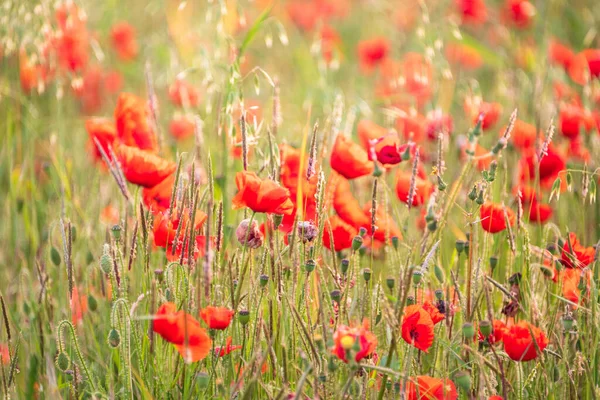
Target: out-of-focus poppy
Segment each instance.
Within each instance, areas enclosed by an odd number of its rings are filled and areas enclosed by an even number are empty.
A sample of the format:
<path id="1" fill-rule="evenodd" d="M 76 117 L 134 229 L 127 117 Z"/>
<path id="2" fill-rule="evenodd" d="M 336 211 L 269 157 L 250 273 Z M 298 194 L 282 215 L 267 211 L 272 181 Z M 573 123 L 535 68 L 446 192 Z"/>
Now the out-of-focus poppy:
<path id="1" fill-rule="evenodd" d="M 318 177 L 316 173 L 307 181 L 307 177 L 308 159 L 301 160 L 301 151 L 285 144 L 279 145 L 281 166 L 280 169 L 280 177 L 281 183 L 284 187 L 288 188 L 294 202 L 299 188 L 299 182 L 302 182 L 302 192 L 304 197 L 308 202 L 308 198 L 313 198 L 316 193 Z M 300 165 L 303 160 L 303 170 L 300 172 Z M 315 172 L 318 165 L 314 164 Z"/>
<path id="2" fill-rule="evenodd" d="M 391 216 L 388 214 L 382 206 L 377 207 L 376 215 L 376 229 L 373 234 L 371 223 L 372 219 L 371 210 L 372 204 L 367 202 L 363 208 L 363 212 L 369 221 L 366 224 L 360 225 L 367 230 L 367 234 L 371 236 L 375 240 L 381 243 L 386 243 L 393 237 L 401 238 L 402 236 L 401 232 Z"/>
<path id="3" fill-rule="evenodd" d="M 39 66 L 32 63 L 29 59 L 24 51 L 21 51 L 19 58 L 20 78 L 21 87 L 23 91 L 28 94 L 38 87 L 41 78 L 40 74 L 40 70 Z"/>
<path id="4" fill-rule="evenodd" d="M 561 185 L 561 191 L 566 189 L 566 179 L 562 176 L 566 171 L 566 160 L 555 148 L 551 143 L 548 147 L 547 154 L 538 162 L 539 158 L 533 149 L 527 151 L 519 161 L 519 175 L 522 182 L 533 182 L 536 176 L 536 172 L 535 168 L 539 167 L 539 178 L 540 186 L 547 189 L 551 188 L 555 180 L 560 177 L 563 181 L 564 189 Z"/>
<path id="5" fill-rule="evenodd" d="M 342 41 L 339 35 L 336 30 L 329 25 L 325 24 L 321 29 L 321 53 L 326 63 L 329 64 L 334 60 L 334 55 L 340 52 L 339 48 L 341 45 Z M 338 56 L 339 59 L 339 53 Z"/>
<path id="6" fill-rule="evenodd" d="M 352 179 L 371 174 L 374 168 L 373 161 L 370 161 L 367 151 L 341 133 L 337 135 L 330 158 L 330 165 L 336 172 L 348 179 Z"/>
<path id="7" fill-rule="evenodd" d="M 83 320 L 83 315 L 87 312 L 88 306 L 87 296 L 81 296 L 77 287 L 73 286 L 72 295 L 70 301 L 71 314 L 71 318 L 73 325 L 76 325 Z"/>
<path id="8" fill-rule="evenodd" d="M 370 73 L 388 56 L 390 49 L 390 43 L 388 39 L 384 37 L 378 37 L 367 40 L 363 40 L 358 43 L 357 49 L 360 67 L 364 73 Z"/>
<path id="9" fill-rule="evenodd" d="M 10 355 L 9 347 L 8 346 L 4 344 L 0 344 L 0 353 L 2 356 L 2 365 L 10 365 L 11 362 Z"/>
<path id="10" fill-rule="evenodd" d="M 102 160 L 102 155 L 95 142 L 94 139 L 96 139 L 108 157 L 110 157 L 108 147 L 113 145 L 116 137 L 116 129 L 113 122 L 109 119 L 105 118 L 91 118 L 86 120 L 85 127 L 89 136 L 89 140 L 88 147 L 91 153 L 97 161 Z"/>
<path id="11" fill-rule="evenodd" d="M 525 321 L 521 321 L 509 327 L 508 326 L 503 336 L 504 349 L 508 356 L 515 361 L 530 361 L 538 357 L 537 348 L 542 352 L 547 346 L 549 341 L 545 334 L 537 327 Z"/>
<path id="12" fill-rule="evenodd" d="M 561 257 L 561 263 L 569 268 L 584 268 L 593 262 L 595 254 L 595 250 L 593 246 L 587 247 L 582 246 L 575 232 L 569 232 L 562 248 Z"/>
<path id="13" fill-rule="evenodd" d="M 484 337 L 480 329 L 478 332 L 478 340 L 483 341 L 487 339 L 487 342 L 492 345 L 499 343 L 502 341 L 504 333 L 506 330 L 506 325 L 503 321 L 499 320 L 493 320 L 492 325 L 492 333 L 488 337 Z"/>
<path id="14" fill-rule="evenodd" d="M 290 194 L 288 189 L 280 186 L 275 182 L 270 179 L 261 179 L 253 172 L 243 171 L 236 174 L 236 184 L 239 191 L 232 200 L 233 208 L 237 209 L 246 207 L 255 212 L 271 213 L 288 215 L 292 213 L 294 209 L 294 205 L 290 198 Z"/>
<path id="15" fill-rule="evenodd" d="M 151 212 L 156 213 L 164 211 L 168 209 L 170 205 L 171 196 L 176 174 L 172 174 L 163 180 L 158 184 L 152 187 L 144 188 L 142 192 L 142 199 L 147 208 L 151 210 Z"/>
<path id="16" fill-rule="evenodd" d="M 590 131 L 594 126 L 594 120 L 591 114 L 580 106 L 575 104 L 562 104 L 560 108 L 559 119 L 559 124 L 562 134 L 569 139 L 574 139 L 578 137 L 581 130 Z"/>
<path id="17" fill-rule="evenodd" d="M 481 114 L 483 114 L 482 127 L 484 131 L 493 127 L 497 122 L 502 111 L 502 107 L 499 103 L 493 102 L 485 102 L 478 98 L 467 97 L 465 100 L 464 107 L 466 113 L 472 120 L 473 124 L 477 123 Z"/>
<path id="18" fill-rule="evenodd" d="M 549 55 L 550 63 L 562 66 L 567 72 L 570 65 L 575 55 L 575 53 L 567 46 L 555 39 L 550 40 L 548 51 Z"/>
<path id="19" fill-rule="evenodd" d="M 573 303 L 575 303 L 570 307 L 575 310 L 579 304 L 583 301 L 582 296 L 582 289 L 584 289 L 584 293 L 589 294 L 589 289 L 591 281 L 591 270 L 583 270 L 576 268 L 565 268 L 559 272 L 559 276 L 557 280 L 562 282 L 562 296 Z"/>
<path id="20" fill-rule="evenodd" d="M 478 143 L 476 142 L 474 152 L 474 161 L 477 168 L 481 171 L 489 169 L 494 157 L 492 153 Z M 468 159 L 468 155 L 467 151 L 470 149 L 470 143 L 466 142 L 461 146 L 461 150 L 460 157 L 463 161 Z"/>
<path id="21" fill-rule="evenodd" d="M 168 93 L 170 99 L 173 104 L 180 107 L 185 106 L 194 107 L 198 106 L 200 99 L 200 94 L 198 90 L 191 84 L 187 81 L 183 79 L 175 79 L 175 81 L 169 86 Z"/>
<path id="22" fill-rule="evenodd" d="M 331 216 L 325 223 L 323 234 L 323 245 L 330 250 L 334 250 L 337 252 L 350 248 L 352 244 L 353 239 L 357 234 L 359 230 L 346 222 L 336 215 Z M 334 242 L 333 247 L 330 238 L 332 235 Z"/>
<path id="23" fill-rule="evenodd" d="M 113 95 L 119 92 L 123 85 L 123 77 L 119 71 L 113 70 L 109 70 L 104 76 L 104 86 L 107 93 Z"/>
<path id="24" fill-rule="evenodd" d="M 113 47 L 116 51 L 118 56 L 121 60 L 128 61 L 132 60 L 138 55 L 138 46 L 136 38 L 135 30 L 128 22 L 119 22 L 113 25 L 111 29 L 111 39 Z"/>
<path id="25" fill-rule="evenodd" d="M 431 111 L 426 114 L 426 126 L 425 130 L 427 138 L 430 140 L 438 140 L 438 133 L 443 133 L 449 136 L 453 131 L 454 126 L 452 116 L 448 114 L 444 114 L 439 108 L 435 110 Z"/>
<path id="26" fill-rule="evenodd" d="M 128 146 L 134 146 L 142 150 L 146 150 L 152 152 L 158 151 L 158 144 L 156 136 L 150 124 L 150 110 L 146 101 L 130 93 L 121 93 L 118 98 L 117 104 L 114 113 L 118 136 L 122 143 Z"/>
<path id="27" fill-rule="evenodd" d="M 63 3 L 56 8 L 55 13 L 58 27 L 57 34 L 53 35 L 52 40 L 51 47 L 55 50 L 59 66 L 66 71 L 77 72 L 85 70 L 89 59 L 90 36 L 86 26 L 87 18 L 85 14 L 72 2 L 68 5 Z"/>
<path id="28" fill-rule="evenodd" d="M 426 60 L 422 54 L 410 52 L 404 55 L 402 62 L 402 72 L 405 84 L 405 90 L 415 98 L 420 106 L 424 105 L 431 97 L 433 91 L 432 86 L 433 72 L 433 68 L 430 62 Z"/>
<path id="29" fill-rule="evenodd" d="M 116 155 L 126 179 L 131 183 L 146 187 L 153 187 L 157 185 L 174 172 L 176 168 L 176 164 L 170 161 L 164 159 L 150 152 L 133 147 L 120 144 L 116 149 Z"/>
<path id="30" fill-rule="evenodd" d="M 163 303 L 159 308 L 154 318 L 153 325 L 153 331 L 159 334 L 164 340 L 175 345 L 175 346 L 186 362 L 196 362 L 205 358 L 209 353 L 211 348 L 212 342 L 205 330 L 201 327 L 199 322 L 189 314 L 182 311 L 177 311 L 177 306 L 173 303 Z"/>
<path id="31" fill-rule="evenodd" d="M 295 25 L 306 31 L 311 31 L 317 22 L 321 19 L 320 10 L 316 1 L 301 1 L 295 0 L 287 3 L 287 11 L 290 18 Z"/>
<path id="32" fill-rule="evenodd" d="M 210 329 L 219 330 L 225 330 L 230 324 L 232 320 L 233 316 L 235 312 L 225 307 L 221 307 L 207 306 L 200 311 L 200 316 L 208 326 Z"/>
<path id="33" fill-rule="evenodd" d="M 454 382 L 448 379 L 442 379 L 425 376 L 418 376 L 409 378 L 406 387 L 407 400 L 454 400 L 458 399 L 458 394 Z"/>
<path id="34" fill-rule="evenodd" d="M 335 211 L 340 218 L 357 229 L 370 224 L 370 217 L 365 214 L 361 208 L 359 203 L 352 193 L 351 189 L 350 182 L 339 175 L 333 182 L 335 186 L 332 203 Z"/>
<path id="35" fill-rule="evenodd" d="M 172 246 L 175 240 L 181 240 L 183 235 L 185 235 L 189 226 L 190 219 L 189 210 L 185 209 L 180 213 L 176 208 L 173 211 L 173 215 L 169 216 L 168 211 L 156 213 L 155 216 L 153 229 L 154 237 L 154 245 L 161 247 L 165 247 Z M 207 215 L 200 210 L 196 210 L 195 216 L 195 220 L 193 228 L 196 232 L 199 232 L 202 226 L 207 219 Z M 180 233 L 180 237 L 176 238 L 178 230 Z"/>
<path id="36" fill-rule="evenodd" d="M 425 137 L 427 121 L 423 115 L 419 114 L 415 114 L 408 112 L 410 113 L 405 113 L 397 118 L 395 123 L 397 131 L 403 136 L 405 140 L 409 140 L 413 141 L 417 143 L 422 143 Z"/>
<path id="37" fill-rule="evenodd" d="M 105 100 L 104 77 L 104 72 L 99 65 L 90 65 L 86 70 L 82 77 L 81 84 L 74 87 L 74 95 L 80 100 L 81 109 L 84 114 L 93 114 L 98 112 L 101 110 Z"/>
<path id="38" fill-rule="evenodd" d="M 360 362 L 363 358 L 371 356 L 375 351 L 377 344 L 377 338 L 369 329 L 368 321 L 365 319 L 362 325 L 351 327 L 343 325 L 340 325 L 334 334 L 334 347 L 332 351 L 339 359 L 347 363 L 348 362 L 347 355 L 350 351 L 356 352 L 354 358 L 356 362 Z"/>
<path id="39" fill-rule="evenodd" d="M 527 0 L 506 0 L 504 6 L 503 13 L 505 20 L 507 20 L 509 24 L 522 29 L 528 28 L 531 24 L 532 20 L 536 13 L 535 7 Z"/>
<path id="40" fill-rule="evenodd" d="M 109 204 L 110 205 L 108 205 L 102 209 L 100 217 L 101 222 L 102 222 L 108 226 L 112 226 L 111 227 L 119 222 L 119 210 L 115 207 L 114 206 Z"/>
<path id="41" fill-rule="evenodd" d="M 194 135 L 195 127 L 195 123 L 193 119 L 187 116 L 175 116 L 171 121 L 169 127 L 169 131 L 174 138 L 178 140 L 184 140 Z"/>
<path id="42" fill-rule="evenodd" d="M 405 307 L 404 314 L 402 321 L 402 338 L 408 343 L 425 352 L 431 347 L 434 339 L 434 324 L 429 313 L 419 305 L 416 304 Z"/>
<path id="43" fill-rule="evenodd" d="M 489 233 L 497 233 L 507 229 L 506 220 L 508 218 L 509 225 L 513 226 L 515 222 L 515 216 L 512 210 L 504 206 L 490 202 L 487 202 L 480 207 L 480 216 L 482 228 Z M 505 220 L 505 210 L 507 218 Z"/>
<path id="44" fill-rule="evenodd" d="M 578 84 L 583 85 L 591 78 L 596 78 L 600 77 L 600 49 L 585 49 L 573 57 L 569 66 L 568 73 L 572 80 Z"/>
<path id="45" fill-rule="evenodd" d="M 411 206 L 418 206 L 424 204 L 429 198 L 434 188 L 432 183 L 424 177 L 416 176 L 415 179 L 415 188 Z M 396 192 L 399 200 L 405 203 L 408 203 L 409 199 L 411 185 L 412 173 L 409 171 L 401 171 L 399 170 L 397 175 Z"/>
<path id="46" fill-rule="evenodd" d="M 450 64 L 456 65 L 462 69 L 469 70 L 473 70 L 477 69 L 483 65 L 483 59 L 477 50 L 472 47 L 462 43 L 448 43 L 445 48 L 445 52 L 446 58 Z"/>
<path id="47" fill-rule="evenodd" d="M 232 345 L 232 337 L 230 336 L 226 339 L 226 342 L 225 346 L 216 346 L 215 349 L 215 353 L 217 357 L 223 357 L 226 355 L 230 354 L 231 352 L 242 348 L 242 346 L 240 345 Z"/>
<path id="48" fill-rule="evenodd" d="M 454 0 L 458 11 L 462 18 L 463 23 L 475 25 L 479 25 L 484 23 L 487 19 L 487 8 L 485 4 L 484 0 Z"/>
<path id="49" fill-rule="evenodd" d="M 533 147 L 537 138 L 536 130 L 534 125 L 525 122 L 521 120 L 517 119 L 515 122 L 513 130 L 511 136 L 511 140 L 514 146 L 521 150 L 525 149 L 529 149 Z M 506 126 L 499 130 L 501 136 L 503 135 L 506 129 Z M 542 136 L 540 132 L 540 139 Z"/>

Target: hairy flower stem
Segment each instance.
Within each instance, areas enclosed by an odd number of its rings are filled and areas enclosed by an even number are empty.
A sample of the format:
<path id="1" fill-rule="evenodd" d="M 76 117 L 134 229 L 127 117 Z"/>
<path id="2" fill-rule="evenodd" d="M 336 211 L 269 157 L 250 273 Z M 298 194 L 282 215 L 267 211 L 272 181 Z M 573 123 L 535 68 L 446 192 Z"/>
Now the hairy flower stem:
<path id="1" fill-rule="evenodd" d="M 81 352 L 75 329 L 72 323 L 68 320 L 64 320 L 59 323 L 57 330 L 57 342 L 58 348 L 60 353 L 64 352 L 64 342 L 62 332 L 64 326 L 66 325 L 69 329 L 72 338 L 75 351 L 83 369 L 88 379 L 93 391 L 96 391 L 96 386 L 93 377 L 89 371 L 89 370 Z"/>

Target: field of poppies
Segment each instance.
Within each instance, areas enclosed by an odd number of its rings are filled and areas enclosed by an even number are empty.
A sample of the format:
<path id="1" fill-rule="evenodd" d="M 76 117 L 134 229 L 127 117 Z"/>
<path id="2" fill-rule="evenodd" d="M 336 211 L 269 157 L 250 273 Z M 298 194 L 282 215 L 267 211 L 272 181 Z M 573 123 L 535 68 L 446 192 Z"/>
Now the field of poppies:
<path id="1" fill-rule="evenodd" d="M 126 0 L 4 0 L 0 8 L 0 392 L 6 399 L 470 399 L 600 399 L 600 126 L 600 6 L 596 0 Z"/>

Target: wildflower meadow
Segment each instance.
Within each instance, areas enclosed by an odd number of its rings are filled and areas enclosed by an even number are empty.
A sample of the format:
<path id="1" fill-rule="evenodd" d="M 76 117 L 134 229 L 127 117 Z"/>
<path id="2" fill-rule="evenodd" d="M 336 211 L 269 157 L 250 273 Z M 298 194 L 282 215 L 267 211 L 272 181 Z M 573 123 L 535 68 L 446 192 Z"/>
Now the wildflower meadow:
<path id="1" fill-rule="evenodd" d="M 591 0 L 0 0 L 0 394 L 7 399 L 329 399 L 476 400 L 523 399 L 567 400 L 600 398 L 600 117 L 600 2 Z"/>

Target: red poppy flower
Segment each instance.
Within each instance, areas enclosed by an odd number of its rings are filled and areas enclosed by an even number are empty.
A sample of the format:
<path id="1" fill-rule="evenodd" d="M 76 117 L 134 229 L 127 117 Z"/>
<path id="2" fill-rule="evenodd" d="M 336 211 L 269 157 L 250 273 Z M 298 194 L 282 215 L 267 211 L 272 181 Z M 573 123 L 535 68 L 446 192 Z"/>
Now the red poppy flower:
<path id="1" fill-rule="evenodd" d="M 279 145 L 280 155 L 280 176 L 281 184 L 289 190 L 293 201 L 297 197 L 299 181 L 301 179 L 302 185 L 301 189 L 305 202 L 313 200 L 317 190 L 318 175 L 314 173 L 310 180 L 306 179 L 308 164 L 307 156 L 303 161 L 303 170 L 300 172 L 301 156 L 301 151 L 285 144 Z M 314 167 L 316 173 L 317 167 L 315 163 Z"/>
<path id="2" fill-rule="evenodd" d="M 483 23 L 487 20 L 487 9 L 484 0 L 454 0 L 458 11 L 462 18 L 463 23 L 471 24 L 475 25 L 479 25 Z"/>
<path id="3" fill-rule="evenodd" d="M 575 310 L 582 301 L 581 294 L 580 283 L 583 282 L 586 288 L 585 293 L 590 294 L 589 289 L 591 281 L 591 270 L 581 270 L 577 268 L 565 268 L 559 272 L 557 280 L 562 282 L 562 286 L 561 288 L 563 297 L 573 303 L 575 303 L 570 307 Z"/>
<path id="4" fill-rule="evenodd" d="M 492 161 L 493 161 L 493 154 L 488 150 L 482 146 L 477 143 L 475 145 L 474 155 L 475 159 L 474 162 L 477 168 L 481 171 L 489 169 Z M 470 143 L 467 142 L 462 145 L 461 150 L 460 158 L 464 161 L 468 159 L 467 150 L 471 147 Z"/>
<path id="5" fill-rule="evenodd" d="M 561 102 L 575 104 L 581 106 L 582 104 L 581 99 L 579 95 L 576 90 L 575 90 L 570 86 L 564 83 L 556 80 L 553 84 L 553 88 L 554 96 L 557 102 Z"/>
<path id="6" fill-rule="evenodd" d="M 117 70 L 113 70 L 107 72 L 104 77 L 104 86 L 107 92 L 112 95 L 118 93 L 121 89 L 123 85 L 123 77 L 120 72 L 116 71 Z"/>
<path id="7" fill-rule="evenodd" d="M 358 231 L 355 227 L 345 222 L 339 216 L 336 215 L 329 217 L 325 224 L 323 234 L 323 245 L 330 250 L 334 250 L 337 252 L 350 248 L 352 245 L 353 238 L 357 235 Z M 333 236 L 334 244 L 333 248 L 330 240 L 330 236 Z"/>
<path id="8" fill-rule="evenodd" d="M 482 228 L 489 233 L 495 233 L 503 231 L 507 228 L 504 209 L 506 211 L 506 216 L 510 225 L 513 226 L 515 222 L 515 216 L 512 210 L 504 206 L 489 202 L 487 202 L 480 207 L 480 216 Z"/>
<path id="9" fill-rule="evenodd" d="M 569 66 L 568 73 L 572 80 L 581 85 L 583 85 L 587 82 L 589 78 L 596 78 L 600 77 L 600 49 L 585 49 L 573 57 Z"/>
<path id="10" fill-rule="evenodd" d="M 362 210 L 368 221 L 359 227 L 365 227 L 368 235 L 378 242 L 382 243 L 386 243 L 393 237 L 401 238 L 402 236 L 401 232 L 391 216 L 386 212 L 382 205 L 378 205 L 376 213 L 376 230 L 373 234 L 371 223 L 372 218 L 371 211 L 372 203 L 366 203 Z"/>
<path id="11" fill-rule="evenodd" d="M 438 140 L 438 134 L 441 133 L 448 135 L 452 133 L 454 125 L 453 120 L 451 115 L 445 114 L 439 109 L 431 111 L 426 114 L 426 129 L 425 127 L 426 136 L 429 140 L 436 141 Z"/>
<path id="12" fill-rule="evenodd" d="M 404 87 L 408 93 L 412 95 L 416 99 L 419 106 L 423 105 L 430 99 L 433 92 L 432 86 L 433 80 L 433 68 L 430 62 L 424 58 L 424 56 L 418 53 L 409 52 L 404 55 L 402 62 L 402 74 L 404 78 Z"/>
<path id="13" fill-rule="evenodd" d="M 581 245 L 575 233 L 569 232 L 568 236 L 563 246 L 561 254 L 561 263 L 569 268 L 584 268 L 594 261 L 595 253 L 594 247 L 585 247 Z"/>
<path id="14" fill-rule="evenodd" d="M 333 207 L 339 217 L 345 222 L 357 229 L 370 224 L 370 217 L 365 214 L 360 206 L 360 204 L 352 193 L 349 181 L 341 176 L 337 176 L 336 180 L 332 180 L 332 184 L 335 185 L 333 197 Z"/>
<path id="15" fill-rule="evenodd" d="M 575 56 L 574 52 L 567 46 L 554 39 L 551 39 L 549 45 L 549 58 L 551 63 L 562 66 L 567 72 L 572 61 Z"/>
<path id="16" fill-rule="evenodd" d="M 533 147 L 537 138 L 535 126 L 525 122 L 518 119 L 515 122 L 513 130 L 511 136 L 511 140 L 514 146 L 521 150 L 528 149 Z M 506 126 L 500 129 L 500 136 L 502 136 L 506 130 Z M 542 136 L 540 133 L 540 139 Z"/>
<path id="17" fill-rule="evenodd" d="M 562 177 L 566 172 L 566 160 L 555 148 L 551 143 L 548 148 L 547 153 L 538 164 L 538 157 L 535 151 L 531 150 L 526 152 L 521 158 L 519 162 L 520 178 L 522 182 L 534 182 L 536 175 L 535 169 L 539 164 L 539 173 L 540 187 L 550 189 L 557 178 L 561 177 L 564 182 L 564 188 L 566 191 L 566 179 Z"/>
<path id="18" fill-rule="evenodd" d="M 504 348 L 505 351 L 510 358 L 515 361 L 529 361 L 535 359 L 538 355 L 536 345 L 533 339 L 534 338 L 541 352 L 545 349 L 549 342 L 548 338 L 546 336 L 539 328 L 532 325 L 525 321 L 522 321 L 507 328 L 503 336 Z"/>
<path id="19" fill-rule="evenodd" d="M 532 20 L 536 12 L 535 8 L 529 1 L 523 0 L 506 0 L 504 6 L 504 17 L 510 24 L 522 29 L 527 28 L 531 25 Z"/>
<path id="20" fill-rule="evenodd" d="M 138 46 L 134 29 L 128 22 L 118 22 L 111 29 L 111 36 L 112 44 L 117 53 L 118 57 L 122 60 L 129 61 L 135 58 L 138 53 Z"/>
<path id="21" fill-rule="evenodd" d="M 173 210 L 173 215 L 169 217 L 168 212 L 160 212 L 155 215 L 153 230 L 154 236 L 154 245 L 161 247 L 165 247 L 172 246 L 179 230 L 180 237 L 176 239 L 181 240 L 186 233 L 189 226 L 190 218 L 189 210 L 186 209 L 180 212 L 176 209 Z M 203 212 L 196 209 L 195 222 L 193 227 L 196 232 L 199 232 L 202 226 L 207 219 L 207 215 Z"/>
<path id="22" fill-rule="evenodd" d="M 30 62 L 25 52 L 21 50 L 19 58 L 19 67 L 20 79 L 21 87 L 24 92 L 28 94 L 38 87 L 38 85 L 41 81 L 41 69 L 39 65 L 36 65 Z"/>
<path id="23" fill-rule="evenodd" d="M 87 312 L 88 306 L 87 296 L 81 296 L 77 287 L 73 286 L 72 296 L 70 300 L 71 318 L 73 325 L 76 325 L 83 320 L 83 315 Z"/>
<path id="24" fill-rule="evenodd" d="M 365 150 L 370 160 L 372 160 L 371 147 L 374 149 L 377 160 L 385 165 L 387 164 L 392 165 L 401 162 L 401 154 L 398 150 L 400 143 L 398 135 L 379 125 L 369 120 L 364 119 L 358 122 L 357 129 L 358 139 Z"/>
<path id="25" fill-rule="evenodd" d="M 69 5 L 61 5 L 56 10 L 56 18 L 58 27 L 57 32 L 53 37 L 51 46 L 55 50 L 59 65 L 62 69 L 73 72 L 79 72 L 85 70 L 89 58 L 90 36 L 86 26 L 86 19 L 85 14 L 81 12 L 74 2 Z"/>
<path id="26" fill-rule="evenodd" d="M 543 224 L 550 220 L 553 214 L 553 209 L 549 204 L 543 203 L 536 201 L 534 201 L 528 204 L 524 204 L 524 208 L 529 214 L 529 221 L 534 222 L 538 222 Z"/>
<path id="27" fill-rule="evenodd" d="M 177 311 L 177 306 L 173 303 L 163 303 L 159 308 L 154 318 L 153 325 L 153 331 L 157 333 L 166 341 L 173 344 L 186 362 L 196 362 L 205 358 L 209 353 L 211 348 L 212 342 L 206 331 L 202 328 L 197 320 L 183 311 Z"/>
<path id="28" fill-rule="evenodd" d="M 10 355 L 9 347 L 8 346 L 4 344 L 0 344 L 0 353 L 2 356 L 2 365 L 10 365 L 11 362 Z"/>
<path id="29" fill-rule="evenodd" d="M 177 116 L 172 119 L 169 126 L 169 130 L 171 134 L 175 139 L 180 140 L 184 140 L 194 135 L 195 129 L 195 123 L 193 119 L 189 117 L 185 116 Z"/>
<path id="30" fill-rule="evenodd" d="M 154 213 L 162 212 L 168 209 L 170 205 L 172 191 L 175 179 L 175 174 L 171 174 L 158 184 L 152 187 L 142 189 L 142 198 L 144 203 L 149 210 Z"/>
<path id="31" fill-rule="evenodd" d="M 473 70 L 477 69 L 483 65 L 483 58 L 475 48 L 461 43 L 449 43 L 446 45 L 445 52 L 446 58 L 450 64 L 452 64 L 465 70 Z"/>
<path id="32" fill-rule="evenodd" d="M 102 156 L 99 149 L 98 149 L 94 140 L 95 138 L 100 144 L 100 145 L 109 158 L 110 155 L 108 147 L 113 145 L 116 137 L 116 129 L 113 122 L 111 120 L 104 118 L 91 118 L 86 120 L 85 127 L 89 136 L 89 142 L 88 146 L 96 161 L 102 160 Z"/>
<path id="33" fill-rule="evenodd" d="M 115 153 L 120 164 L 125 178 L 131 183 L 146 187 L 153 187 L 159 184 L 176 170 L 176 164 L 170 161 L 164 159 L 150 152 L 142 150 L 138 148 L 124 145 L 119 145 L 116 149 Z"/>
<path id="34" fill-rule="evenodd" d="M 290 18 L 295 25 L 306 31 L 311 31 L 320 18 L 321 16 L 321 9 L 316 1 L 297 1 L 290 1 L 287 5 L 287 11 Z"/>
<path id="35" fill-rule="evenodd" d="M 407 400 L 454 400 L 458 399 L 457 391 L 454 383 L 448 379 L 442 379 L 425 376 L 409 377 L 406 387 Z"/>
<path id="36" fill-rule="evenodd" d="M 360 362 L 363 358 L 371 356 L 375 351 L 377 344 L 377 339 L 375 335 L 369 331 L 369 325 L 366 318 L 361 326 L 350 327 L 344 325 L 340 325 L 334 334 L 334 347 L 332 353 L 344 362 L 348 362 L 347 356 L 347 351 L 354 349 L 356 343 L 358 340 L 359 349 L 356 353 L 354 358 L 356 362 Z"/>
<path id="37" fill-rule="evenodd" d="M 236 184 L 239 191 L 232 200 L 234 209 L 246 207 L 256 212 L 290 215 L 294 209 L 294 205 L 290 198 L 289 190 L 280 186 L 275 182 L 269 179 L 261 179 L 253 172 L 243 171 L 236 174 Z"/>
<path id="38" fill-rule="evenodd" d="M 357 48 L 361 70 L 365 73 L 370 73 L 388 56 L 390 49 L 390 43 L 388 39 L 383 37 L 377 37 L 372 39 L 360 41 Z"/>
<path id="39" fill-rule="evenodd" d="M 330 64 L 334 57 L 334 54 L 339 53 L 339 48 L 342 42 L 340 37 L 336 30 L 329 25 L 323 25 L 321 32 L 321 53 L 326 63 Z"/>
<path id="40" fill-rule="evenodd" d="M 229 326 L 231 322 L 235 312 L 225 307 L 219 307 L 207 306 L 200 311 L 200 316 L 209 327 L 210 329 L 221 330 L 225 330 Z"/>
<path id="41" fill-rule="evenodd" d="M 184 106 L 194 107 L 198 106 L 200 98 L 200 93 L 193 85 L 186 81 L 182 79 L 176 79 L 169 87 L 168 94 L 170 99 L 173 104 L 180 107 Z"/>
<path id="42" fill-rule="evenodd" d="M 222 347 L 220 346 L 215 347 L 215 353 L 217 357 L 222 357 L 231 353 L 231 352 L 242 348 L 242 346 L 240 345 L 232 345 L 232 338 L 230 335 L 226 340 L 226 345 Z"/>
<path id="43" fill-rule="evenodd" d="M 445 315 L 438 310 L 438 309 L 431 301 L 427 300 L 422 305 L 423 309 L 428 312 L 431 318 L 434 325 L 436 325 L 440 322 L 445 319 Z"/>
<path id="44" fill-rule="evenodd" d="M 564 104 L 560 107 L 559 122 L 561 133 L 570 140 L 576 139 L 579 135 L 581 130 L 590 131 L 594 126 L 594 120 L 591 114 L 578 105 L 574 104 Z"/>
<path id="45" fill-rule="evenodd" d="M 432 183 L 428 180 L 419 176 L 415 176 L 415 188 L 412 202 L 412 206 L 418 206 L 424 204 L 429 198 L 434 188 Z M 408 171 L 400 171 L 399 169 L 397 176 L 396 191 L 398 199 L 407 204 L 410 191 L 412 173 Z"/>
<path id="46" fill-rule="evenodd" d="M 496 344 L 502 341 L 504 333 L 506 330 L 506 325 L 503 321 L 499 320 L 493 320 L 492 327 L 492 333 L 487 338 L 483 336 L 480 329 L 478 332 L 478 340 L 481 341 L 487 340 L 489 344 Z"/>
<path id="47" fill-rule="evenodd" d="M 464 107 L 466 113 L 472 120 L 475 125 L 478 121 L 482 113 L 483 115 L 482 130 L 487 130 L 493 127 L 497 122 L 502 111 L 502 107 L 499 103 L 493 102 L 489 103 L 483 101 L 479 98 L 466 97 Z"/>
<path id="48" fill-rule="evenodd" d="M 146 101 L 130 93 L 121 93 L 118 98 L 117 104 L 114 113 L 118 135 L 122 143 L 128 146 L 134 146 L 140 149 L 152 152 L 158 151 L 158 146 L 157 139 L 150 122 L 151 118 L 150 111 Z"/>
<path id="49" fill-rule="evenodd" d="M 369 160 L 368 153 L 363 148 L 346 137 L 342 134 L 338 134 L 335 141 L 330 158 L 330 164 L 333 169 L 341 175 L 348 179 L 352 179 L 371 174 L 374 168 L 373 162 Z"/>
<path id="50" fill-rule="evenodd" d="M 409 140 L 418 143 L 422 143 L 425 137 L 426 133 L 427 122 L 428 122 L 424 116 L 420 114 L 414 114 L 405 112 L 404 115 L 398 117 L 395 124 L 398 132 L 402 135 L 405 140 Z"/>
<path id="51" fill-rule="evenodd" d="M 434 324 L 429 313 L 419 305 L 413 305 L 405 307 L 404 314 L 402 321 L 402 338 L 408 343 L 425 352 L 431 347 L 434 339 Z"/>

